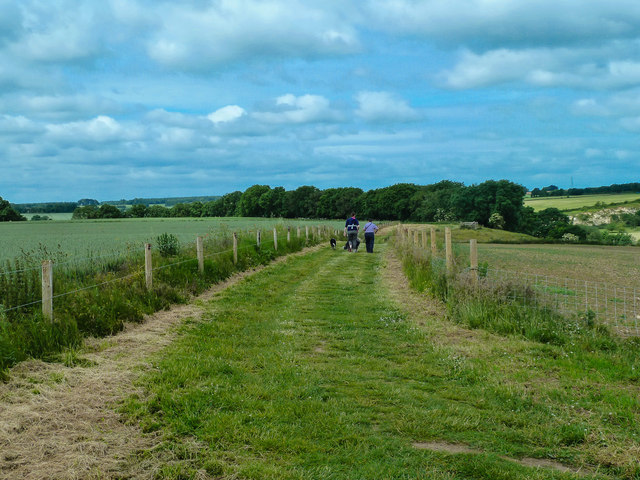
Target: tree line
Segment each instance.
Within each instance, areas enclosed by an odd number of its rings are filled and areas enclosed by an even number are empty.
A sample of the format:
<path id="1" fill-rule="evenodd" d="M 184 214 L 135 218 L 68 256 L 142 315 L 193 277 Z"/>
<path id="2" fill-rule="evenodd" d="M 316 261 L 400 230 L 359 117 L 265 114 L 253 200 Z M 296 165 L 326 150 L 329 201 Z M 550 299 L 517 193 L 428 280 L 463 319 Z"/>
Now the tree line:
<path id="1" fill-rule="evenodd" d="M 210 202 L 179 203 L 170 208 L 166 206 L 137 204 L 124 211 L 108 204 L 79 207 L 73 212 L 73 218 L 84 219 L 98 218 L 147 217 L 223 217 L 227 216 L 297 218 L 346 218 L 354 211 L 361 218 L 422 222 L 438 222 L 455 221 L 476 222 L 485 226 L 530 234 L 538 237 L 559 238 L 568 233 L 584 240 L 587 234 L 581 227 L 572 225 L 569 218 L 556 209 L 549 209 L 539 212 L 524 206 L 524 198 L 527 192 L 525 187 L 506 180 L 490 180 L 476 185 L 466 186 L 462 183 L 445 180 L 434 184 L 424 185 L 402 183 L 387 187 L 365 191 L 355 187 L 320 189 L 313 186 L 304 186 L 288 191 L 281 187 L 272 188 L 267 185 L 253 185 L 243 192 L 235 191 Z"/>

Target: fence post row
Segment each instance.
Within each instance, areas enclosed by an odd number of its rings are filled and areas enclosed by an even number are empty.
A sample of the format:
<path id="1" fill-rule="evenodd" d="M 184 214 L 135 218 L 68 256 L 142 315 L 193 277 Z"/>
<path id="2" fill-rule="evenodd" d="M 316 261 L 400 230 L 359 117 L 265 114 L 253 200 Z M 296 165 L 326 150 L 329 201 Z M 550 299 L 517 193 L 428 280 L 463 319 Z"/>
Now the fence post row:
<path id="1" fill-rule="evenodd" d="M 53 262 L 49 260 L 42 261 L 41 278 L 41 293 L 42 313 L 44 318 L 53 321 Z M 144 243 L 145 255 L 145 284 L 147 289 L 151 290 L 153 286 L 153 275 L 152 244 Z M 204 273 L 204 238 L 201 236 L 196 236 L 196 253 L 198 265 L 198 269 L 200 273 Z M 233 232 L 233 261 L 236 265 L 238 261 L 238 240 L 237 233 Z M 274 237 L 274 249 L 278 250 L 277 228 L 274 227 L 273 231 Z M 325 226 L 317 226 L 315 232 L 318 237 L 325 232 Z M 261 230 L 257 230 L 257 234 L 256 243 L 259 248 L 261 245 Z M 287 226 L 287 243 L 291 242 L 291 226 Z M 308 224 L 304 229 L 307 241 L 309 237 L 309 228 Z M 301 227 L 297 225 L 297 237 L 300 238 L 301 234 Z"/>
<path id="2" fill-rule="evenodd" d="M 46 260 L 42 262 L 42 311 L 45 318 L 51 321 L 53 320 L 53 275 L 52 260 Z"/>
<path id="3" fill-rule="evenodd" d="M 152 262 L 152 257 L 151 244 L 146 242 L 145 247 L 145 273 L 146 287 L 149 291 L 152 287 L 152 282 L 153 284 L 152 277 L 153 273 Z"/>
<path id="4" fill-rule="evenodd" d="M 204 273 L 204 256 L 203 237 L 199 236 L 197 236 L 196 241 L 196 248 L 198 264 L 198 269 L 200 273 Z"/>

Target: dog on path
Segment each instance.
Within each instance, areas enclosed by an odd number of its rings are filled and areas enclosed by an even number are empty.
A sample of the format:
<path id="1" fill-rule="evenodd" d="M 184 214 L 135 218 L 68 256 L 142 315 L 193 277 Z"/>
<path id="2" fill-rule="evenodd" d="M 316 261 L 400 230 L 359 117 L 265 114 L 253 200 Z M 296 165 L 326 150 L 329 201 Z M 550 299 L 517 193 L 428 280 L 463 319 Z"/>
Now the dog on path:
<path id="1" fill-rule="evenodd" d="M 331 248 L 335 250 L 336 246 L 337 243 L 335 238 L 331 238 L 330 241 Z"/>

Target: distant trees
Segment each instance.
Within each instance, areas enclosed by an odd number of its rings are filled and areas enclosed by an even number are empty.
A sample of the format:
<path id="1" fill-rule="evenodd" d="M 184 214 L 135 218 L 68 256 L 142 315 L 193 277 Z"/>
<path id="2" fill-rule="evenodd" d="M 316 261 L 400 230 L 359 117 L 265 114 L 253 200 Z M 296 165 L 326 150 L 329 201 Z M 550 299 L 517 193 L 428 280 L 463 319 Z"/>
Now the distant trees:
<path id="1" fill-rule="evenodd" d="M 5 200 L 0 196 L 0 221 L 25 221 L 26 217 L 23 216 L 12 207 L 9 201 Z"/>
<path id="2" fill-rule="evenodd" d="M 110 219 L 123 218 L 124 214 L 116 206 L 104 204 L 99 207 L 94 205 L 80 206 L 75 209 L 72 215 L 72 219 Z"/>
<path id="3" fill-rule="evenodd" d="M 78 202 L 48 202 L 46 203 L 29 203 L 13 205 L 13 208 L 17 211 L 21 213 L 70 213 L 78 206 Z"/>
<path id="4" fill-rule="evenodd" d="M 541 188 L 534 188 L 531 192 L 532 198 L 537 197 L 564 196 L 574 196 L 600 194 L 628 193 L 635 192 L 640 193 L 640 183 L 627 183 L 625 184 L 614 184 L 607 186 L 580 188 L 559 189 L 556 185 L 551 185 Z"/>

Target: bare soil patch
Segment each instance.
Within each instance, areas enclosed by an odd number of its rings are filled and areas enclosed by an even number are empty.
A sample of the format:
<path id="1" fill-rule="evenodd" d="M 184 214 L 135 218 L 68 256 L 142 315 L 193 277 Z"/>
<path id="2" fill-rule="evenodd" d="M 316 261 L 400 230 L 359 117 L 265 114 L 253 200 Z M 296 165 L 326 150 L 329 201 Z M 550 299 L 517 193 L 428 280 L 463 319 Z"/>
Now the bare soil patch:
<path id="1" fill-rule="evenodd" d="M 182 305 L 148 316 L 143 324 L 131 324 L 120 334 L 107 338 L 86 340 L 82 353 L 82 361 L 73 367 L 33 360 L 21 363 L 12 369 L 10 381 L 0 385 L 0 480 L 19 479 L 32 480 L 153 478 L 156 472 L 152 463 L 135 461 L 135 454 L 159 446 L 163 440 L 156 434 L 142 434 L 138 425 L 129 424 L 117 411 L 118 403 L 133 394 L 144 395 L 135 384 L 135 380 L 146 370 L 153 368 L 149 360 L 150 355 L 167 346 L 175 337 L 177 328 L 186 318 L 199 319 L 202 314 L 201 302 L 210 300 L 221 291 L 265 267 L 261 267 L 254 270 L 238 273 L 226 281 L 216 285 L 187 305 Z M 325 246 L 317 246 L 293 255 L 300 255 Z M 281 257 L 274 262 L 284 262 L 288 257 Z"/>
<path id="2" fill-rule="evenodd" d="M 500 456 L 502 459 L 520 464 L 521 465 L 534 468 L 547 468 L 556 470 L 560 472 L 567 472 L 581 474 L 585 474 L 589 473 L 581 469 L 571 468 L 559 462 L 553 460 L 532 458 L 527 457 L 519 459 L 504 456 Z M 417 442 L 413 444 L 414 448 L 419 449 L 435 451 L 451 454 L 479 454 L 486 453 L 481 450 L 475 449 L 463 444 L 457 444 L 445 442 Z"/>

